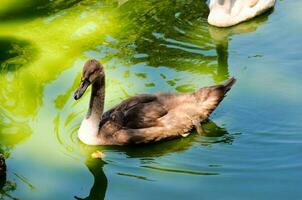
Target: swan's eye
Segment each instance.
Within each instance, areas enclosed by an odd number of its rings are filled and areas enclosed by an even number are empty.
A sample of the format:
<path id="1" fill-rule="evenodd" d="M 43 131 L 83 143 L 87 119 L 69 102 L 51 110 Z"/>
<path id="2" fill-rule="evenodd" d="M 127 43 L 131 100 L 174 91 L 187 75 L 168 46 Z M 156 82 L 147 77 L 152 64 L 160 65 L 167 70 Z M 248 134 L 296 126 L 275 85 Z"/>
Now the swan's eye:
<path id="1" fill-rule="evenodd" d="M 90 76 L 96 73 L 99 69 L 97 68 L 95 69 L 91 72 L 89 73 L 89 77 Z"/>

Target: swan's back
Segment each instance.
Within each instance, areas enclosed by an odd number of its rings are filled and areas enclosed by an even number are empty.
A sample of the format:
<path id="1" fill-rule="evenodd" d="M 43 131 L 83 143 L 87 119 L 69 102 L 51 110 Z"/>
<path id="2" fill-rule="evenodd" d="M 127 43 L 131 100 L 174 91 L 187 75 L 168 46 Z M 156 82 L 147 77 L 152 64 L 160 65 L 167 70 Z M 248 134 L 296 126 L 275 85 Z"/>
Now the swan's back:
<path id="1" fill-rule="evenodd" d="M 168 138 L 183 136 L 191 130 L 195 124 L 199 123 L 207 118 L 211 113 L 219 104 L 235 82 L 234 77 L 222 84 L 203 88 L 202 88 L 193 93 L 161 93 L 154 95 L 141 96 L 133 97 L 124 101 L 120 104 L 104 114 L 106 119 L 101 128 L 101 131 L 109 143 L 122 145 L 127 144 L 147 143 L 157 141 Z"/>

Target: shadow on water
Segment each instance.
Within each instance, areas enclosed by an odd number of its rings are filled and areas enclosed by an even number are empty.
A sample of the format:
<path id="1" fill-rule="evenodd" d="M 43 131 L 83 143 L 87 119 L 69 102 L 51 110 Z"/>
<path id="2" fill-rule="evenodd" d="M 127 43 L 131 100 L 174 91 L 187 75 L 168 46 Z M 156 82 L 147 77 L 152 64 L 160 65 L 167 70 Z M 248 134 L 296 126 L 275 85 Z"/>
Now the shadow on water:
<path id="1" fill-rule="evenodd" d="M 217 143 L 222 143 L 231 144 L 233 139 L 230 135 L 224 128 L 220 127 L 210 120 L 205 121 L 201 124 L 205 132 L 200 135 L 193 131 L 194 132 L 185 138 L 174 139 L 160 142 L 153 144 L 124 147 L 114 147 L 114 150 L 124 153 L 131 158 L 152 158 L 164 156 L 174 153 L 179 152 L 185 151 L 195 144 L 199 144 L 204 146 L 211 145 Z"/>
<path id="2" fill-rule="evenodd" d="M 96 151 L 116 151 L 126 155 L 127 157 L 132 158 L 139 158 L 143 164 L 141 167 L 146 169 L 174 173 L 186 174 L 201 175 L 219 175 L 219 173 L 213 172 L 205 172 L 174 169 L 172 168 L 165 168 L 153 166 L 146 163 L 145 161 L 175 153 L 185 151 L 191 147 L 191 146 L 200 144 L 203 145 L 210 145 L 216 143 L 221 143 L 232 144 L 233 139 L 225 129 L 217 126 L 213 121 L 209 120 L 202 124 L 204 131 L 204 135 L 199 135 L 196 133 L 194 133 L 189 136 L 185 138 L 175 139 L 146 145 L 138 146 L 130 146 L 118 147 L 114 146 L 108 147 L 97 147 L 89 146 L 82 144 L 81 145 L 85 152 L 87 159 L 85 164 L 94 177 L 94 182 L 87 197 L 82 198 L 75 196 L 76 199 L 85 199 L 89 200 L 98 199 L 104 199 L 106 195 L 106 191 L 108 182 L 106 175 L 104 172 L 103 168 L 107 163 L 101 159 L 94 159 L 90 158 L 91 154 Z M 124 176 L 141 179 L 148 181 L 152 181 L 145 177 L 131 174 L 123 173 L 119 173 L 116 175 Z"/>
<path id="3" fill-rule="evenodd" d="M 32 62 L 36 56 L 36 52 L 32 45 L 29 42 L 20 40 L 13 38 L 0 38 L 0 73 L 13 72 L 26 65 Z"/>

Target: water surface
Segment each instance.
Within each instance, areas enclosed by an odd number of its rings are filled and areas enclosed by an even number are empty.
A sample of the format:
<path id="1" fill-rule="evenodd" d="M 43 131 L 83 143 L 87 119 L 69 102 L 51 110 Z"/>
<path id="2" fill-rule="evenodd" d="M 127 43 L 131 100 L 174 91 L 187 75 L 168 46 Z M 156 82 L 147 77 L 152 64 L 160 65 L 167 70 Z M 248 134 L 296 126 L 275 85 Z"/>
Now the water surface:
<path id="1" fill-rule="evenodd" d="M 253 20 L 231 28 L 220 29 L 209 26 L 206 21 L 208 9 L 205 1 L 188 0 L 178 1 L 151 1 L 117 0 L 113 1 L 47 0 L 40 1 L 26 0 L 22 2 L 15 0 L 5 0 L 0 2 L 0 151 L 7 157 L 8 171 L 6 181 L 0 183 L 0 199 L 171 199 L 301 199 L 302 135 L 301 78 L 302 70 L 301 45 L 302 25 L 301 2 L 297 0 L 287 1 L 277 1 L 275 9 Z M 72 95 L 78 84 L 83 63 L 90 58 L 96 58 L 104 64 L 106 72 L 106 109 L 126 98 L 139 93 L 154 93 L 159 91 L 190 92 L 200 87 L 217 83 L 234 76 L 239 80 L 219 107 L 203 125 L 206 131 L 206 135 L 199 135 L 194 132 L 188 137 L 141 147 L 89 147 L 78 141 L 76 133 L 87 109 L 89 98 L 87 94 L 79 101 L 75 102 Z M 96 150 L 102 150 L 107 156 L 102 160 L 91 159 L 90 154 Z"/>

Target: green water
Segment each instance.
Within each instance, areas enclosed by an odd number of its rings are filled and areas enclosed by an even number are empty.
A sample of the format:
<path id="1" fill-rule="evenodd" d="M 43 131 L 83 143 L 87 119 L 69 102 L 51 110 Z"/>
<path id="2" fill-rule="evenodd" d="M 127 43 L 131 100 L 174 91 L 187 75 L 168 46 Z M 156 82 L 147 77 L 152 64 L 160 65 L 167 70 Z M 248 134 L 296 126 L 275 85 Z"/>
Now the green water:
<path id="1" fill-rule="evenodd" d="M 0 8 L 0 150 L 7 158 L 8 171 L 6 180 L 0 182 L 0 199 L 146 199 L 221 199 L 225 200 L 242 199 L 301 199 L 302 169 L 302 109 L 301 105 L 302 45 L 302 2 L 297 0 L 277 1 L 275 9 L 249 22 L 227 29 L 210 28 L 206 22 L 208 11 L 205 1 L 187 0 L 174 1 L 108 0 L 101 1 L 59 0 L 1 0 Z M 194 133 L 188 137 L 142 147 L 89 147 L 78 141 L 76 133 L 87 109 L 89 98 L 87 94 L 79 101 L 75 102 L 72 95 L 78 84 L 83 63 L 90 58 L 96 58 L 104 64 L 106 72 L 106 109 L 128 97 L 140 93 L 152 93 L 160 91 L 173 91 L 190 92 L 202 86 L 218 83 L 232 76 L 239 80 L 227 97 L 204 125 L 207 135 L 201 136 Z M 107 154 L 103 160 L 91 159 L 90 154 L 97 149 Z"/>

